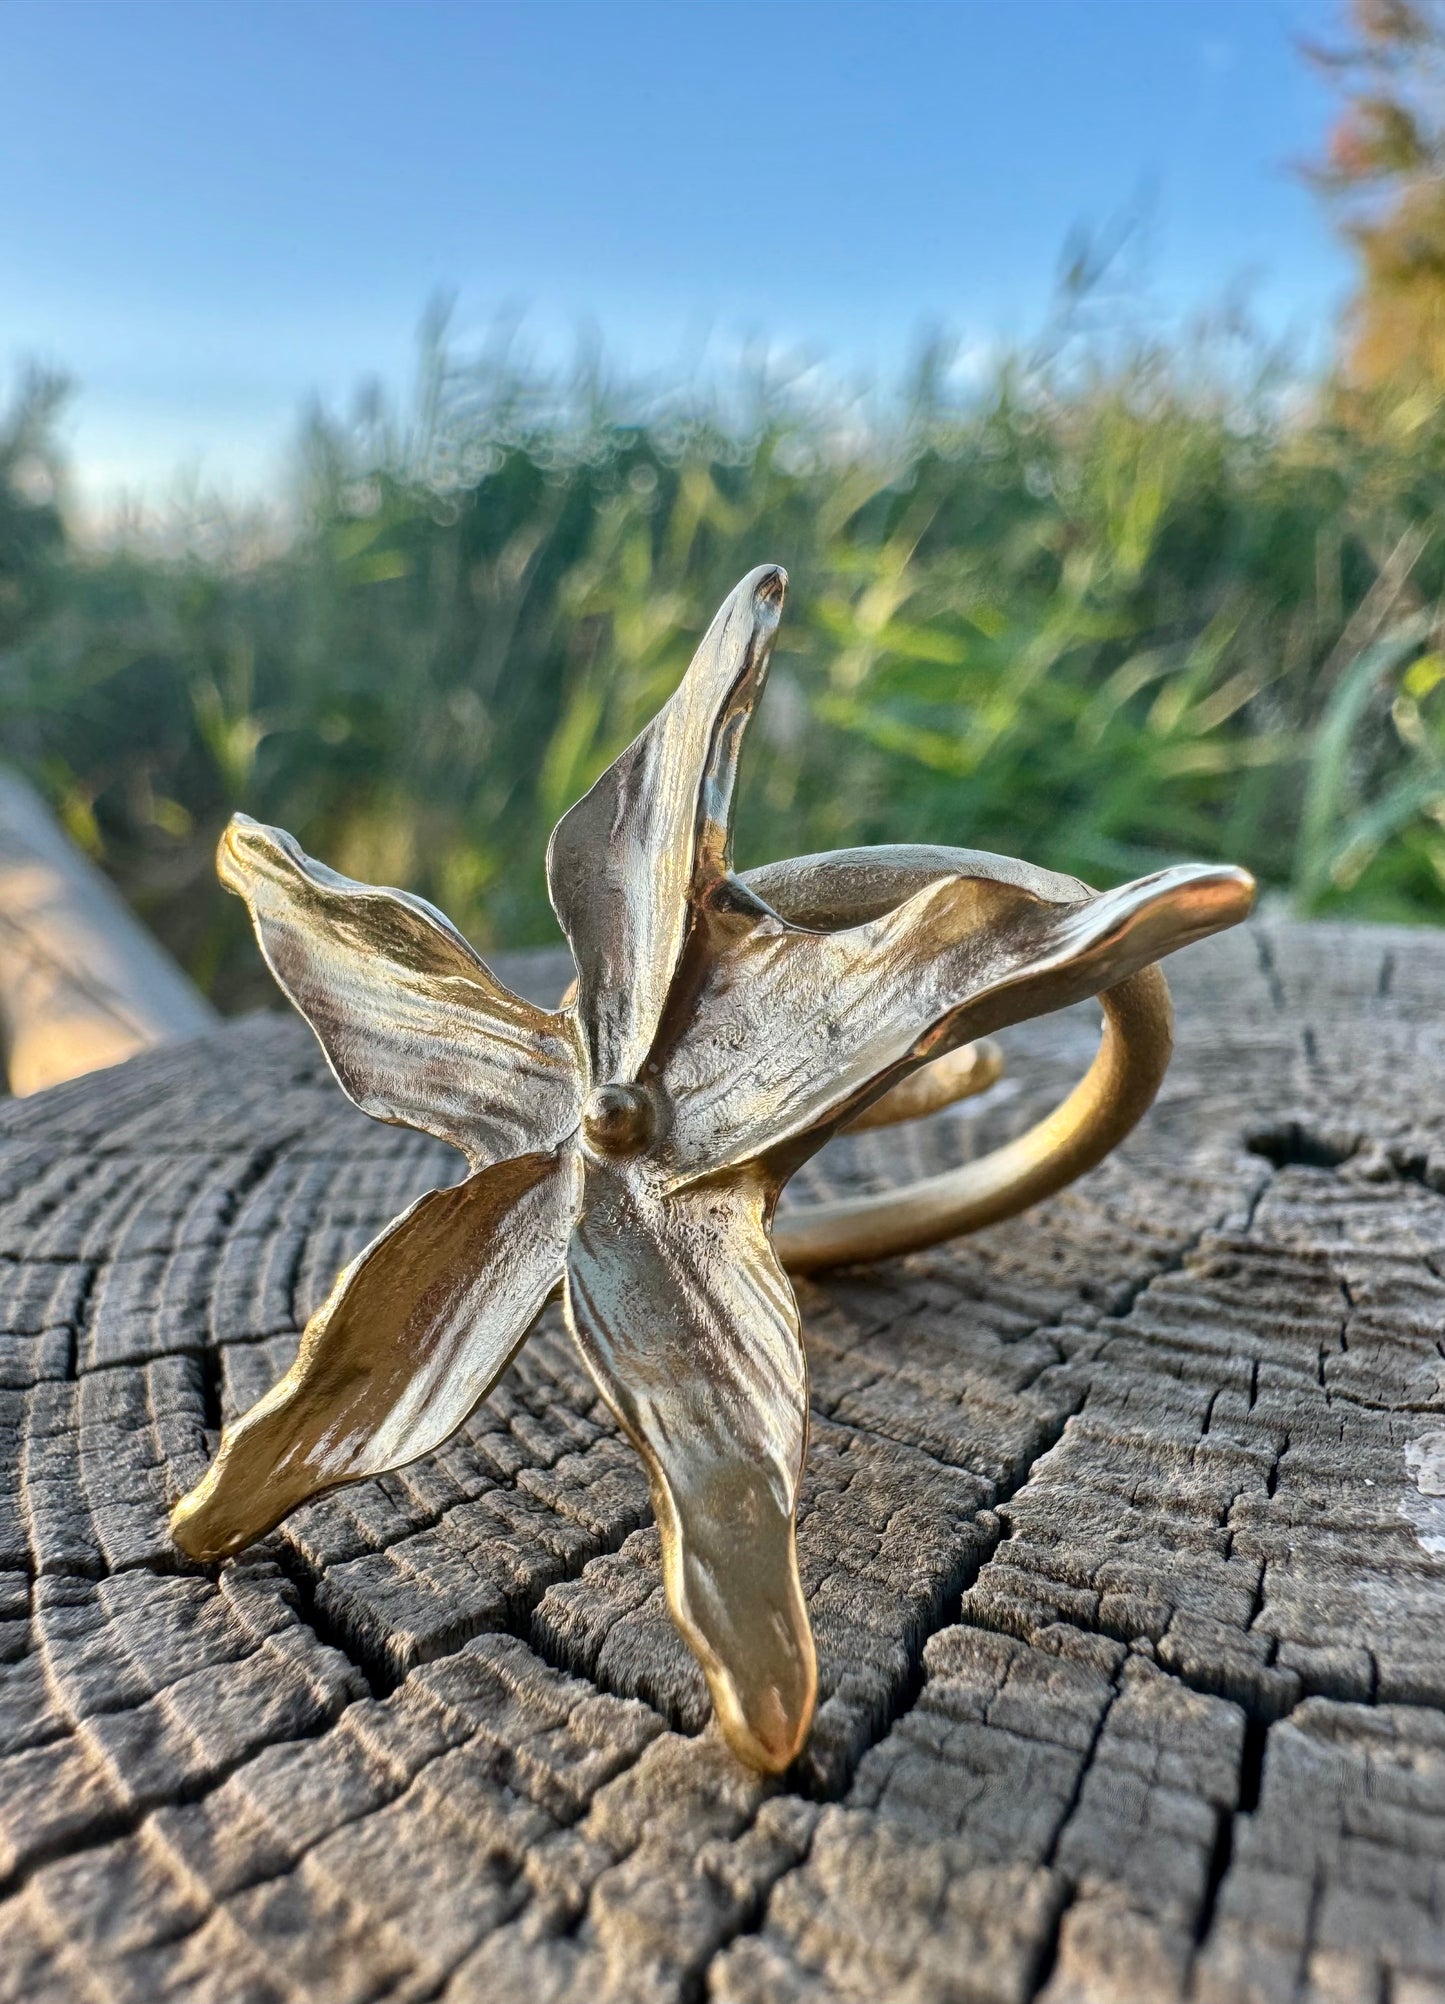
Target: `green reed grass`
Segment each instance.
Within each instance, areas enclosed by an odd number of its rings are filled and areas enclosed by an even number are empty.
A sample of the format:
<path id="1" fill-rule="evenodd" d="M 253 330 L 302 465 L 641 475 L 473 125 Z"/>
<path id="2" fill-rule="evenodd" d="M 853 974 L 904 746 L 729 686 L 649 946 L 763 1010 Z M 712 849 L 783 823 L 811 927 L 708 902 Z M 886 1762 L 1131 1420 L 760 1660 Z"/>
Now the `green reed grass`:
<path id="1" fill-rule="evenodd" d="M 717 600 L 754 563 L 781 560 L 794 580 L 771 686 L 747 752 L 738 836 L 741 863 L 850 842 L 937 839 L 1010 852 L 1102 882 L 1185 857 L 1239 859 L 1306 911 L 1421 920 L 1445 918 L 1445 658 L 1434 650 L 1444 575 L 1445 413 L 1427 403 L 1385 400 L 1343 422 L 1322 393 L 1311 410 L 1190 356 L 1139 346 L 1105 364 L 1065 352 L 1002 361 L 987 386 L 950 398 L 934 365 L 888 406 L 819 399 L 758 379 L 713 396 L 652 396 L 455 362 L 435 343 L 410 422 L 311 426 L 291 538 L 267 552 L 195 515 L 177 549 L 136 537 L 92 553 L 67 543 L 44 489 L 53 387 L 33 382 L 0 431 L 0 721 L 6 752 L 36 775 L 75 832 L 224 1007 L 266 995 L 239 909 L 214 886 L 211 852 L 233 808 L 282 824 L 337 869 L 429 895 L 482 945 L 554 938 L 541 866 L 549 826 L 671 691 Z"/>

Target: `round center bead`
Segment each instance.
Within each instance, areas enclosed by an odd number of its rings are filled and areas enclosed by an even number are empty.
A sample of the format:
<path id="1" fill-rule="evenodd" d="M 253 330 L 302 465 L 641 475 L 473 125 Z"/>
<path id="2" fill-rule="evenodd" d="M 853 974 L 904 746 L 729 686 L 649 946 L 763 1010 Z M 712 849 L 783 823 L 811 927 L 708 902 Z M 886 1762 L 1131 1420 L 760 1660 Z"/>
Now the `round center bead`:
<path id="1" fill-rule="evenodd" d="M 614 1084 L 594 1089 L 584 1102 L 581 1119 L 584 1138 L 593 1151 L 605 1155 L 618 1156 L 636 1153 L 646 1146 L 653 1136 L 655 1121 L 653 1102 L 645 1089 L 636 1085 Z"/>

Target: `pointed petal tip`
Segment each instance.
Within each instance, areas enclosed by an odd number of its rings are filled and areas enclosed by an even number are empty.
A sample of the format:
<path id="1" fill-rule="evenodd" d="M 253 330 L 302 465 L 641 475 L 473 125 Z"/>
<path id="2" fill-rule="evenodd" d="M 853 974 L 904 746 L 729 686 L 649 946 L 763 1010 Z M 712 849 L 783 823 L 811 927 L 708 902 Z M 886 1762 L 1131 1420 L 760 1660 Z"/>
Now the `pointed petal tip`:
<path id="1" fill-rule="evenodd" d="M 223 830 L 218 843 L 216 855 L 216 869 L 218 878 L 226 888 L 238 892 L 242 889 L 241 876 L 243 865 L 242 845 L 248 832 L 248 817 L 234 815 Z"/>
<path id="2" fill-rule="evenodd" d="M 755 629 L 769 636 L 776 630 L 781 616 L 789 580 L 787 571 L 779 564 L 767 564 L 753 569 L 742 578 L 720 608 L 720 618 L 741 611 L 750 619 Z"/>
<path id="3" fill-rule="evenodd" d="M 805 1746 L 812 1727 L 816 1704 L 816 1663 L 809 1634 L 807 1651 L 789 1667 L 794 1672 L 779 1685 L 742 1691 L 725 1672 L 708 1676 L 716 1716 L 722 1735 L 735 1755 L 745 1764 L 765 1774 L 780 1775 L 793 1765 Z"/>
<path id="4" fill-rule="evenodd" d="M 741 1623 L 734 1607 L 724 1629 L 704 1634 L 701 1656 L 719 1726 L 732 1751 L 749 1766 L 767 1774 L 783 1774 L 799 1756 L 811 1731 L 817 1703 L 817 1653 L 796 1567 L 796 1553 L 790 1524 L 786 1540 L 770 1555 L 786 1574 L 759 1603 L 745 1596 L 747 1620 Z M 770 1553 L 754 1545 L 747 1576 L 753 1588 L 766 1579 Z M 673 1610 L 686 1634 L 702 1611 L 700 1593 Z M 696 1564 L 686 1564 L 684 1577 L 701 1587 Z"/>
<path id="5" fill-rule="evenodd" d="M 725 1741 L 735 1756 L 747 1766 L 765 1775 L 783 1775 L 802 1754 L 814 1721 L 811 1703 L 806 1714 L 791 1723 L 779 1721 L 776 1731 L 756 1731 L 742 1718 L 728 1718 L 719 1711 L 718 1720 Z"/>
<path id="6" fill-rule="evenodd" d="M 1250 914 L 1256 894 L 1255 879 L 1246 871 L 1229 865 L 1185 864 L 1169 867 L 1092 898 L 1063 930 L 1072 936 L 1075 947 L 1086 951 L 1132 941 L 1131 957 L 1137 962 L 1139 949 L 1159 958 L 1240 923 Z"/>
<path id="7" fill-rule="evenodd" d="M 238 891 L 242 889 L 245 873 L 275 849 L 275 832 L 250 816 L 238 811 L 231 816 L 219 840 L 216 861 L 217 874 L 225 887 Z"/>
<path id="8" fill-rule="evenodd" d="M 1248 871 L 1234 866 L 1197 864 L 1181 866 L 1174 870 L 1161 872 L 1161 886 L 1185 903 L 1203 933 L 1222 930 L 1249 917 L 1258 895 L 1256 881 Z"/>
<path id="9" fill-rule="evenodd" d="M 226 1529 L 216 1522 L 212 1507 L 214 1487 L 209 1473 L 197 1487 L 181 1498 L 171 1512 L 168 1527 L 172 1541 L 187 1557 L 199 1563 L 213 1563 L 232 1556 L 252 1541 L 250 1533 L 233 1527 Z"/>

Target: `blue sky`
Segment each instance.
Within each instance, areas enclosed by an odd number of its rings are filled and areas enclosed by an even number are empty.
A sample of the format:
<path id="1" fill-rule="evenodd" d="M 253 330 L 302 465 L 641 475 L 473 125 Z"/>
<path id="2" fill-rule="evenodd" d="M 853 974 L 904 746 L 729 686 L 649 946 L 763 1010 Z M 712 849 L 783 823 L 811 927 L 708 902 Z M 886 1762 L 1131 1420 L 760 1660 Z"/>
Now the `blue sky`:
<path id="1" fill-rule="evenodd" d="M 62 364 L 80 385 L 68 431 L 84 500 L 102 512 L 120 486 L 158 497 L 181 470 L 243 497 L 275 485 L 308 395 L 344 405 L 363 376 L 404 384 L 426 300 L 448 290 L 462 338 L 518 307 L 537 346 L 563 355 L 586 324 L 621 362 L 646 369 L 725 359 L 749 337 L 823 352 L 842 369 L 889 373 L 927 327 L 948 327 L 973 351 L 1038 328 L 1066 236 L 1143 204 L 1141 255 L 1152 310 L 1168 318 L 1220 300 L 1242 280 L 1264 325 L 1319 353 L 1349 268 L 1292 164 L 1318 148 L 1332 104 L 1295 45 L 1336 20 L 1334 0 L 729 0 L 351 4 L 351 0 L 0 0 L 0 379 L 26 357 Z"/>

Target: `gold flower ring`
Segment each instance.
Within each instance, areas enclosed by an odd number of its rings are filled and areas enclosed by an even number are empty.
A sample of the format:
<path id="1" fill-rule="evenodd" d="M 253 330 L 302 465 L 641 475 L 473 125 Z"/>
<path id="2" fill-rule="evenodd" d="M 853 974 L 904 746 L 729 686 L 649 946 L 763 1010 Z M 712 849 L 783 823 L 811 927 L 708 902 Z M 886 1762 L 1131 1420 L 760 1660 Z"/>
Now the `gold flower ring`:
<path id="1" fill-rule="evenodd" d="M 794 1517 L 807 1437 L 808 1381 L 797 1306 L 787 1273 L 901 1252 L 1001 1219 L 1056 1190 L 1104 1157 L 1150 1105 L 1171 1053 L 1170 1003 L 1156 960 L 1245 917 L 1255 888 L 1244 871 L 1198 864 L 1169 869 L 1100 895 L 1074 880 L 980 851 L 897 847 L 803 858 L 736 876 L 730 866 L 732 795 L 743 733 L 760 693 L 787 582 L 779 567 L 749 574 L 724 602 L 674 696 L 553 831 L 547 859 L 549 893 L 576 962 L 575 994 L 551 1013 L 508 992 L 443 915 L 417 896 L 355 883 L 305 856 L 290 836 L 237 815 L 219 849 L 221 879 L 246 900 L 271 971 L 314 1030 L 343 1091 L 368 1115 L 440 1136 L 468 1158 L 463 1180 L 422 1196 L 351 1262 L 306 1327 L 294 1366 L 222 1435 L 215 1462 L 171 1517 L 176 1544 L 198 1561 L 233 1555 L 319 1492 L 396 1468 L 440 1446 L 496 1384 L 560 1280 L 566 1319 L 589 1372 L 645 1463 L 661 1537 L 667 1604 L 706 1675 L 721 1730 L 741 1758 L 769 1772 L 787 1768 L 807 1737 L 816 1701 L 816 1657 L 797 1568 Z M 774 1215 L 782 1185 L 840 1128 L 916 1115 L 984 1085 L 996 1070 L 986 1033 L 1098 994 L 1106 1032 L 1091 1071 L 1052 1116 L 998 1152 L 908 1188 Z"/>

